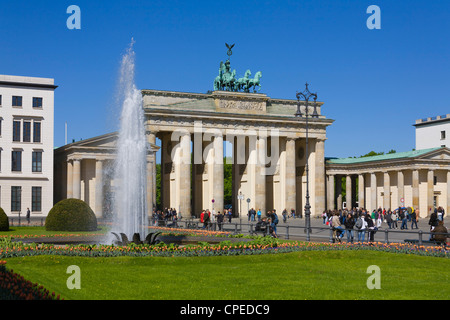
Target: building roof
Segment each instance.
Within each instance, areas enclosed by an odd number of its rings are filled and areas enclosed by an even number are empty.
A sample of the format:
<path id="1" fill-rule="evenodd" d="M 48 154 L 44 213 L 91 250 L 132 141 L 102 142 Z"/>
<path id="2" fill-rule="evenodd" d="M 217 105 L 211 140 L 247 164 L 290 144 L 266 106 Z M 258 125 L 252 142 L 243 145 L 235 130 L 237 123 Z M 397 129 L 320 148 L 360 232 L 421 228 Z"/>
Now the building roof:
<path id="1" fill-rule="evenodd" d="M 418 156 L 443 148 L 438 146 L 437 148 L 433 148 L 403 152 L 401 152 L 379 155 L 366 157 L 354 158 L 329 158 L 326 162 L 330 164 L 352 164 L 369 162 L 389 160 L 405 159 L 418 157 Z"/>

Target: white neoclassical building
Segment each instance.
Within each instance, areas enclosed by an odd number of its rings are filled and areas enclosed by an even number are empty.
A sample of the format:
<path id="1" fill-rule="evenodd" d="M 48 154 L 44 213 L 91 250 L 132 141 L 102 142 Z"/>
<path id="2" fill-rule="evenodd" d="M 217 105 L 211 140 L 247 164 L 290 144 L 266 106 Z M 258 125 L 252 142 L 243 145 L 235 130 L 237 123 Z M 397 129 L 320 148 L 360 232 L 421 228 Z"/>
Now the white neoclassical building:
<path id="1" fill-rule="evenodd" d="M 54 91 L 57 87 L 54 83 L 54 79 L 5 75 L 0 75 L 0 205 L 9 217 L 15 217 L 20 214 L 24 215 L 29 207 L 32 216 L 46 216 L 53 205 L 53 143 L 54 109 Z"/>

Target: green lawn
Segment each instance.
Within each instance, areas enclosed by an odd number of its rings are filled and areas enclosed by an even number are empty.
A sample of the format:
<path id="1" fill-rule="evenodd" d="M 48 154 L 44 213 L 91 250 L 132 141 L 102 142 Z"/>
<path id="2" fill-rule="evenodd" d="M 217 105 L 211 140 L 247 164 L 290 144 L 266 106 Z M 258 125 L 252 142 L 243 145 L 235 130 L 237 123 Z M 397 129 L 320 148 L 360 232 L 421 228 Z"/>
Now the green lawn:
<path id="1" fill-rule="evenodd" d="M 0 231 L 0 236 L 20 237 L 21 236 L 48 236 L 61 235 L 68 234 L 66 235 L 75 234 L 80 235 L 99 234 L 103 234 L 107 232 L 107 228 L 104 226 L 99 226 L 97 231 L 47 231 L 44 226 L 11 226 L 9 231 Z"/>
<path id="2" fill-rule="evenodd" d="M 193 300 L 197 299 L 230 300 L 254 299 L 258 300 L 289 299 L 442 299 L 450 299 L 450 290 L 447 285 L 450 279 L 450 259 L 371 251 L 357 250 L 359 251 L 307 251 L 284 254 L 270 254 L 250 256 L 182 257 L 165 258 L 161 257 L 126 257 L 104 258 L 56 256 L 39 256 L 7 259 L 7 267 L 22 275 L 31 282 L 38 282 L 65 299 L 93 300 L 106 299 L 160 299 L 171 300 L 180 299 Z M 369 290 L 365 284 L 370 274 L 365 273 L 370 265 L 378 265 L 381 271 L 381 289 Z M 81 271 L 81 289 L 67 289 L 66 282 L 69 275 L 66 271 L 69 265 L 78 265 Z"/>

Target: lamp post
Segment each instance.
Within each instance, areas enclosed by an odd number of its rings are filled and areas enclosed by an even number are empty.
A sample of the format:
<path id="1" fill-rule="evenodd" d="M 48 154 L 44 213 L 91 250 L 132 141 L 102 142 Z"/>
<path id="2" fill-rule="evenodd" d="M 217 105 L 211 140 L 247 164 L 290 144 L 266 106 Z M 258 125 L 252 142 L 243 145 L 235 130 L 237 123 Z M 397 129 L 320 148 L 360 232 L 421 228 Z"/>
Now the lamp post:
<path id="1" fill-rule="evenodd" d="M 305 209 L 305 226 L 307 235 L 305 240 L 310 241 L 310 234 L 311 228 L 310 213 L 311 215 L 310 208 L 311 208 L 309 200 L 309 167 L 308 162 L 309 162 L 308 139 L 308 111 L 309 99 L 313 98 L 313 104 L 314 110 L 311 116 L 313 118 L 317 118 L 318 116 L 316 107 L 317 93 L 311 93 L 308 88 L 308 82 L 305 85 L 306 89 L 302 92 L 297 92 L 296 96 L 298 101 L 297 106 L 297 110 L 295 114 L 296 117 L 300 118 L 304 117 L 300 109 L 300 102 L 302 99 L 305 103 L 305 112 L 304 116 L 306 121 L 306 139 L 305 148 L 306 162 L 305 166 L 306 174 L 306 201 L 304 209 Z"/>

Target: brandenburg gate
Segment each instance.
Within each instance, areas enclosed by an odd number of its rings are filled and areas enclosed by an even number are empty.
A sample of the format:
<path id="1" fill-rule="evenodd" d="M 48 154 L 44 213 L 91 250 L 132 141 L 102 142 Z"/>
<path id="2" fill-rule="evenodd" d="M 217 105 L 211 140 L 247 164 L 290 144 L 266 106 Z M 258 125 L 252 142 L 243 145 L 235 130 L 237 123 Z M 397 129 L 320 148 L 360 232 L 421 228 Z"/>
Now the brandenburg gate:
<path id="1" fill-rule="evenodd" d="M 230 161 L 232 165 L 232 204 L 234 216 L 247 214 L 247 207 L 261 210 L 263 214 L 273 209 L 280 213 L 285 209 L 303 213 L 306 186 L 305 165 L 307 160 L 309 164 L 310 181 L 311 211 L 313 215 L 320 214 L 325 208 L 326 197 L 325 180 L 324 145 L 326 138 L 326 127 L 334 121 L 321 116 L 322 102 L 318 102 L 315 108 L 319 117 L 309 119 L 309 154 L 305 154 L 305 138 L 306 130 L 304 118 L 295 117 L 298 100 L 274 99 L 259 93 L 223 91 L 217 90 L 207 94 L 153 90 L 142 90 L 143 102 L 146 118 L 147 141 L 155 145 L 157 137 L 161 140 L 161 204 L 163 208 L 174 208 L 184 216 L 199 215 L 205 209 L 224 212 L 224 161 Z M 224 160 L 224 141 L 229 142 L 232 147 L 232 157 Z M 251 201 L 240 209 L 237 197 L 240 194 Z M 313 106 L 309 106 L 311 115 Z"/>

